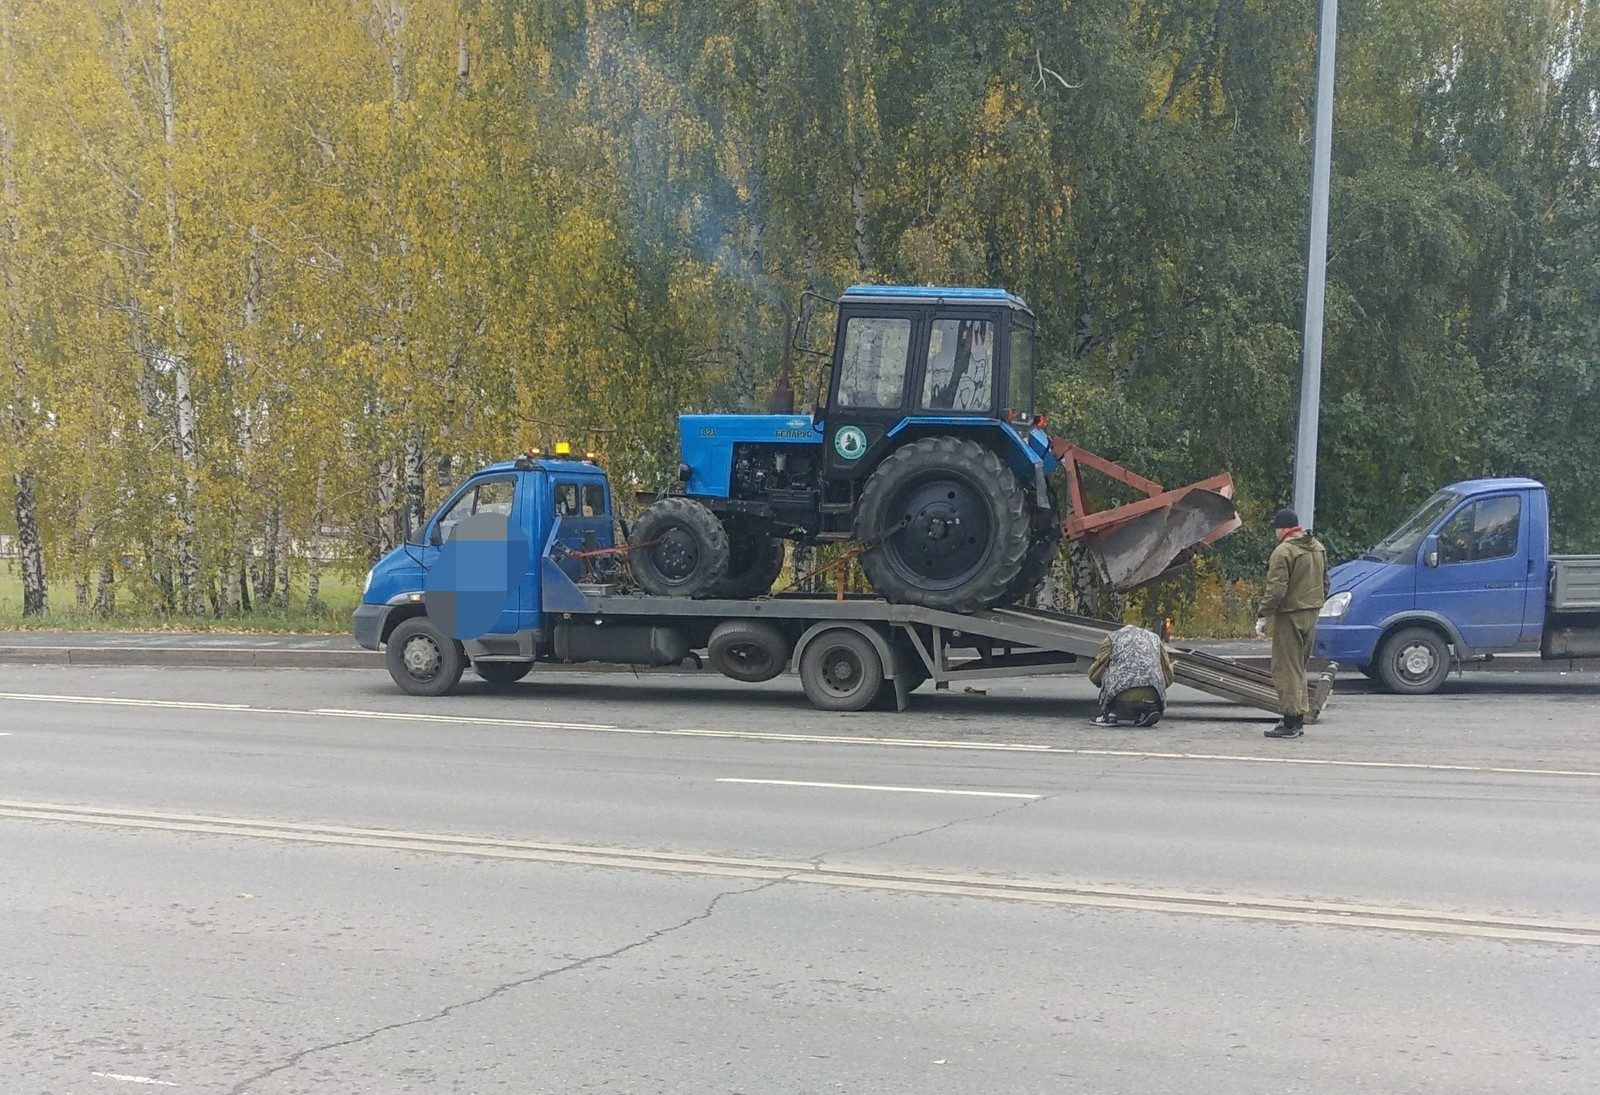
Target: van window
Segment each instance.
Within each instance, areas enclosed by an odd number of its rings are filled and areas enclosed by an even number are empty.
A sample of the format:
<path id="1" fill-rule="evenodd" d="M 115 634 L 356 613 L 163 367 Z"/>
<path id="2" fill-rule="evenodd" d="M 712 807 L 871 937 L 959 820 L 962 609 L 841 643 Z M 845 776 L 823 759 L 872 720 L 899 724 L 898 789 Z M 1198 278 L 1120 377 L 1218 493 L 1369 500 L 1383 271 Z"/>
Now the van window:
<path id="1" fill-rule="evenodd" d="M 1519 496 L 1511 495 L 1480 500 L 1460 510 L 1441 527 L 1439 534 L 1439 557 L 1441 565 L 1509 557 L 1516 553 L 1519 541 L 1521 501 Z"/>

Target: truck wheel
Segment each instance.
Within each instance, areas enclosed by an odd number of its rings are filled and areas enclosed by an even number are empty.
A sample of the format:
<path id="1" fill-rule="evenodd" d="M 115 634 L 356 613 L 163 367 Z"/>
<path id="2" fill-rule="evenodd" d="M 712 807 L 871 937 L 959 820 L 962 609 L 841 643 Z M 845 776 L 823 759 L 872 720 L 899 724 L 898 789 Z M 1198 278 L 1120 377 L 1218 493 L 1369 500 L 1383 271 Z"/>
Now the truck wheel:
<path id="1" fill-rule="evenodd" d="M 708 645 L 708 660 L 713 668 L 729 678 L 746 683 L 761 683 L 779 676 L 787 665 L 791 651 L 789 644 L 777 627 L 761 621 L 729 620 L 721 623 L 712 631 Z"/>
<path id="2" fill-rule="evenodd" d="M 785 541 L 762 532 L 734 532 L 729 533 L 730 555 L 726 575 L 713 589 L 711 596 L 716 598 L 737 599 L 750 599 L 767 594 L 782 571 L 785 560 Z"/>
<path id="3" fill-rule="evenodd" d="M 632 575 L 645 591 L 654 595 L 696 598 L 708 597 L 727 572 L 730 551 L 728 537 L 719 520 L 702 504 L 683 497 L 667 497 L 654 502 L 632 525 L 630 541 L 643 546 L 628 554 Z"/>
<path id="4" fill-rule="evenodd" d="M 873 704 L 885 682 L 882 662 L 872 642 L 856 631 L 846 628 L 832 628 L 815 636 L 805 650 L 800 663 L 801 682 L 807 696 L 815 706 L 823 710 L 845 712 L 863 710 Z"/>
<path id="5" fill-rule="evenodd" d="M 891 454 L 870 476 L 861 495 L 856 520 L 855 539 L 875 545 L 861 556 L 862 566 L 875 589 L 888 600 L 956 612 L 970 612 L 1002 601 L 1018 578 L 1032 539 L 1022 486 L 996 454 L 973 441 L 950 437 L 924 438 Z"/>
<path id="6" fill-rule="evenodd" d="M 404 621 L 395 628 L 388 641 L 385 654 L 386 665 L 393 680 L 406 693 L 418 696 L 441 696 L 453 690 L 459 682 L 466 664 L 465 652 L 459 642 L 447 636 L 426 617 L 414 617 Z"/>
<path id="7" fill-rule="evenodd" d="M 490 684 L 503 686 L 512 684 L 526 677 L 534 667 L 534 661 L 524 661 L 496 662 L 473 662 L 472 667 L 479 677 Z"/>
<path id="8" fill-rule="evenodd" d="M 1450 666 L 1449 651 L 1445 640 L 1435 631 L 1421 626 L 1399 630 L 1384 642 L 1374 662 L 1378 679 L 1392 692 L 1404 695 L 1424 695 L 1434 693 L 1447 678 Z"/>

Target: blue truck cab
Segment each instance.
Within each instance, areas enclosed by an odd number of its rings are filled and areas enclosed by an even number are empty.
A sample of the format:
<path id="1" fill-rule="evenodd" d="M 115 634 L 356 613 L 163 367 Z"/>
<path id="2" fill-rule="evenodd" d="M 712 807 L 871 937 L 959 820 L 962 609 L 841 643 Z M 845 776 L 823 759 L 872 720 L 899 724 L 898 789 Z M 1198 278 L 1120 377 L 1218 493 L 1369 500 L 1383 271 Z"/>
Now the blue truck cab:
<path id="1" fill-rule="evenodd" d="M 1318 619 L 1313 655 L 1355 667 L 1398 694 L 1427 694 L 1439 689 L 1454 662 L 1525 651 L 1549 658 L 1600 655 L 1600 556 L 1550 556 L 1548 495 L 1542 483 L 1525 477 L 1465 480 L 1440 489 L 1392 533 L 1357 559 L 1335 567 L 1330 574 L 1330 595 Z"/>
<path id="2" fill-rule="evenodd" d="M 516 588 L 508 590 L 504 610 L 490 632 L 465 642 L 466 653 L 480 669 L 500 659 L 526 672 L 545 633 L 545 591 L 546 567 L 554 567 L 572 582 L 584 577 L 586 553 L 616 546 L 610 486 L 605 473 L 589 460 L 525 457 L 487 466 L 469 477 L 419 530 L 377 562 L 367 574 L 362 601 L 354 615 L 354 634 L 361 646 L 380 650 L 406 623 L 425 619 L 428 581 L 456 527 L 467 518 L 484 513 L 503 517 L 530 544 L 529 561 Z M 439 653 L 419 649 L 419 658 Z"/>

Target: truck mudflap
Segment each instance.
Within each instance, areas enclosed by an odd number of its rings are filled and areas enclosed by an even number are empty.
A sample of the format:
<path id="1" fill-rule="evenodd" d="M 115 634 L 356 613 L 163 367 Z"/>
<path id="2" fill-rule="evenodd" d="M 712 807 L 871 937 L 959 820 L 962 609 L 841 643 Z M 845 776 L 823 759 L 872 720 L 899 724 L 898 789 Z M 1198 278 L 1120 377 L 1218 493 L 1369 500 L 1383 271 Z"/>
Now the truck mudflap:
<path id="1" fill-rule="evenodd" d="M 1085 543 L 1100 569 L 1102 578 L 1116 590 L 1131 590 L 1163 578 L 1188 564 L 1199 550 L 1241 527 L 1241 522 L 1233 501 L 1234 487 L 1230 474 L 1222 473 L 1189 485 L 1171 490 L 1062 439 L 1050 437 L 1050 451 L 1066 472 L 1072 516 L 1062 525 L 1065 537 Z M 1082 477 L 1084 469 L 1092 469 L 1145 495 L 1137 501 L 1099 511 L 1090 508 Z"/>

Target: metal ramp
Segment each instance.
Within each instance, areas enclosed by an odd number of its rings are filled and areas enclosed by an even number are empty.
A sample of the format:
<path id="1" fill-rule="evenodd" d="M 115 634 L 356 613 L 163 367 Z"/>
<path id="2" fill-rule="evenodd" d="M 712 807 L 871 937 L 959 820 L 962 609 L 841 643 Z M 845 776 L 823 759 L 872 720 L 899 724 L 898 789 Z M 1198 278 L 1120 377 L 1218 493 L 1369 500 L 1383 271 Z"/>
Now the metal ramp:
<path id="1" fill-rule="evenodd" d="M 971 619 L 985 621 L 980 629 L 986 634 L 1025 641 L 1038 649 L 1059 651 L 1089 660 L 1096 655 L 1101 638 L 1122 625 L 1112 622 L 1039 609 L 1006 606 L 972 614 Z M 1167 649 L 1174 665 L 1176 682 L 1236 703 L 1276 713 L 1279 707 L 1270 672 L 1260 666 L 1194 649 L 1169 645 Z M 1333 664 L 1315 660 L 1308 671 L 1309 712 L 1307 722 L 1316 722 L 1333 688 Z"/>

